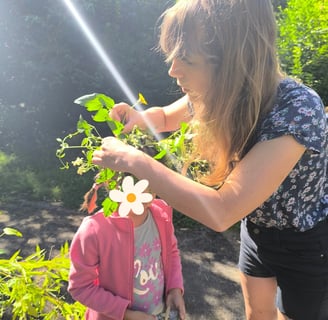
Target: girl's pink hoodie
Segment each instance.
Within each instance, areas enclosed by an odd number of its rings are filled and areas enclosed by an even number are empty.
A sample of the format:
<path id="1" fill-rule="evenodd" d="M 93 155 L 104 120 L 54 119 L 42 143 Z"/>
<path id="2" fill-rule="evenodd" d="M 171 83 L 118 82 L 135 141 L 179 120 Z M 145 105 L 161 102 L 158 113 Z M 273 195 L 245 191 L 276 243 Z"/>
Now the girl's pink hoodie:
<path id="1" fill-rule="evenodd" d="M 134 227 L 132 221 L 126 217 L 122 218 L 115 214 L 106 218 L 101 210 L 92 216 L 84 218 L 71 243 L 70 252 L 71 265 L 70 269 L 68 290 L 73 298 L 88 307 L 86 314 L 86 319 L 93 320 L 122 320 L 127 307 L 131 306 L 133 295 L 134 249 Z M 162 250 L 162 257 L 164 272 L 166 294 L 172 288 L 179 288 L 183 291 L 183 281 L 181 263 L 179 252 L 172 222 L 172 209 L 163 200 L 155 199 L 150 207 L 152 214 L 160 235 Z"/>

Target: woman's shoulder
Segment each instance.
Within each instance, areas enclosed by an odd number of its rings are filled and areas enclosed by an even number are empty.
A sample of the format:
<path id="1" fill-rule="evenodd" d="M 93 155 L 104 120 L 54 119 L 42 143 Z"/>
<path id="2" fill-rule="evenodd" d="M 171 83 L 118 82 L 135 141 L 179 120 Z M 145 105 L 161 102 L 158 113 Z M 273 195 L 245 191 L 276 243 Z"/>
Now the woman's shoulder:
<path id="1" fill-rule="evenodd" d="M 319 95 L 314 90 L 302 83 L 292 78 L 285 78 L 279 84 L 275 101 L 272 110 L 262 119 L 265 125 L 267 121 L 280 124 L 283 121 L 299 122 L 308 121 L 312 121 L 314 117 L 319 121 L 326 118 L 323 103 Z"/>
<path id="2" fill-rule="evenodd" d="M 317 92 L 308 86 L 301 82 L 295 79 L 287 77 L 282 80 L 279 85 L 277 95 L 275 106 L 284 108 L 283 107 L 291 104 L 297 107 L 301 104 L 304 106 L 315 107 L 323 108 L 323 104 L 321 99 Z"/>
<path id="3" fill-rule="evenodd" d="M 279 83 L 277 97 L 272 109 L 263 119 L 259 127 L 258 141 L 268 140 L 279 137 L 283 135 L 292 135 L 302 144 L 308 148 L 318 152 L 324 148 L 326 144 L 327 121 L 323 104 L 319 96 L 315 91 L 303 84 L 291 78 L 286 78 Z"/>

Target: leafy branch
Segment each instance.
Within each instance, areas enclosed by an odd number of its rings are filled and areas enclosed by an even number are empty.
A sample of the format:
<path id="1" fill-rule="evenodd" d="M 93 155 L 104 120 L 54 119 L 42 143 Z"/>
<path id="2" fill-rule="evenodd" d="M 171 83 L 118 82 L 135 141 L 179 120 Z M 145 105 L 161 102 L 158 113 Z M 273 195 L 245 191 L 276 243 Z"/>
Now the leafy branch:
<path id="1" fill-rule="evenodd" d="M 109 114 L 115 103 L 113 99 L 103 94 L 94 93 L 77 98 L 74 102 L 77 104 L 84 107 L 87 111 L 92 113 L 92 120 L 96 123 L 106 123 L 114 136 L 146 153 L 175 171 L 182 171 L 184 165 L 186 161 L 185 155 L 191 150 L 192 146 L 191 142 L 192 136 L 189 125 L 182 123 L 180 129 L 163 140 L 157 140 L 155 136 L 149 132 L 142 131 L 136 127 L 128 134 L 123 134 L 122 131 L 124 127 L 122 123 L 111 118 Z M 63 138 L 57 138 L 57 141 L 60 145 L 56 152 L 56 156 L 60 161 L 62 165 L 61 169 L 68 169 L 72 166 L 77 167 L 77 173 L 81 175 L 93 170 L 97 173 L 95 180 L 96 184 L 103 185 L 109 190 L 117 188 L 118 183 L 122 180 L 124 173 L 115 171 L 109 168 L 102 168 L 92 163 L 92 156 L 93 152 L 101 147 L 102 138 L 95 125 L 91 124 L 80 116 L 77 125 L 76 131 L 67 135 Z M 198 172 L 206 172 L 207 168 L 206 162 L 198 161 L 189 166 L 187 174 L 193 179 L 197 179 Z M 102 203 L 105 216 L 108 216 L 117 209 L 117 203 L 113 202 L 108 196 Z M 74 149 L 81 149 L 81 155 L 71 162 L 65 161 L 67 151 Z M 133 109 L 138 103 L 147 104 L 147 100 L 140 93 L 138 100 L 132 107 Z M 75 137 L 83 135 L 80 144 L 76 145 L 69 144 Z"/>

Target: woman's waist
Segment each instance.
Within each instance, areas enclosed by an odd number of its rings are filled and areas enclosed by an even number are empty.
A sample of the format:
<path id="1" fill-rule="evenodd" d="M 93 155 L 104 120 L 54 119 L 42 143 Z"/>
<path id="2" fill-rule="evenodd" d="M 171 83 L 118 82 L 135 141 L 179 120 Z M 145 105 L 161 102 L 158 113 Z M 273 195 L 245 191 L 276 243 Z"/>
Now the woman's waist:
<path id="1" fill-rule="evenodd" d="M 287 237 L 295 235 L 299 237 L 300 236 L 308 237 L 312 234 L 317 234 L 321 232 L 328 232 L 328 217 L 323 218 L 323 219 L 318 221 L 311 227 L 303 231 L 295 227 L 291 226 L 287 226 L 284 228 L 278 228 L 274 226 L 268 226 L 262 223 L 255 223 L 248 217 L 246 217 L 243 222 L 246 226 L 250 234 L 258 235 L 265 234 L 273 237 L 277 236 L 282 237 L 286 236 Z"/>

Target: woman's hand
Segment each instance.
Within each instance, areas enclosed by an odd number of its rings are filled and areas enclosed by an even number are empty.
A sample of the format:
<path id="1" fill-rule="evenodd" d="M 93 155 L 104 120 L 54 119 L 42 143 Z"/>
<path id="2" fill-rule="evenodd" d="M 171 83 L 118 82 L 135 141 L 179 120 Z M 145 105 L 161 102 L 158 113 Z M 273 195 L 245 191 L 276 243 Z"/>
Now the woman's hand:
<path id="1" fill-rule="evenodd" d="M 100 150 L 94 151 L 92 161 L 96 165 L 98 165 L 102 167 L 111 168 L 112 170 L 133 173 L 129 171 L 133 169 L 134 160 L 143 155 L 143 152 L 113 137 L 105 137 Z"/>
<path id="2" fill-rule="evenodd" d="M 179 319 L 182 320 L 186 319 L 186 313 L 184 299 L 182 294 L 181 289 L 175 288 L 173 289 L 171 289 L 168 294 L 166 300 L 166 306 L 171 308 L 171 310 L 173 309 L 178 310 L 179 315 Z"/>
<path id="3" fill-rule="evenodd" d="M 138 126 L 141 130 L 145 129 L 145 123 L 143 118 L 140 112 L 139 112 L 132 107 L 126 103 L 119 103 L 115 105 L 114 106 L 110 113 L 110 117 L 115 120 L 119 121 L 125 125 L 123 130 L 122 133 L 127 133 L 131 131 L 135 127 L 133 126 Z"/>

